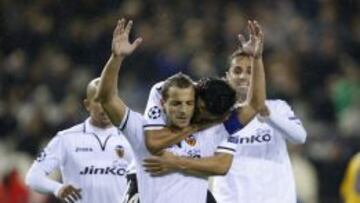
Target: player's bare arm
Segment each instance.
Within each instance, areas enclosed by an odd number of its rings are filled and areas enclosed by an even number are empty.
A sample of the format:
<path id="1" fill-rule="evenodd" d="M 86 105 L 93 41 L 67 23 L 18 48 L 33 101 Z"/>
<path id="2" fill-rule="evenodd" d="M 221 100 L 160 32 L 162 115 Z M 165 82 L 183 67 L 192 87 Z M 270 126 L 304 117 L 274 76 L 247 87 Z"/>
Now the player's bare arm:
<path id="1" fill-rule="evenodd" d="M 118 96 L 118 90 L 117 86 L 118 82 L 118 74 L 122 63 L 125 57 L 129 55 L 141 44 L 142 40 L 141 38 L 138 38 L 132 43 L 129 42 L 129 34 L 131 30 L 133 22 L 131 20 L 126 24 L 125 18 L 118 21 L 118 22 L 113 34 L 112 45 L 112 53 L 101 74 L 101 78 L 99 88 L 97 95 L 97 98 L 100 102 L 114 125 L 119 125 L 123 118 L 126 110 L 126 106 L 122 100 Z"/>
<path id="2" fill-rule="evenodd" d="M 161 154 L 163 150 L 175 144 L 179 143 L 186 138 L 196 132 L 199 131 L 203 130 L 219 123 L 222 121 L 222 117 L 221 119 L 212 121 L 201 122 L 193 123 L 189 126 L 182 129 L 176 129 L 169 127 L 164 127 L 160 129 L 154 130 L 146 130 L 145 133 L 145 139 L 146 145 L 148 149 L 153 155 L 157 155 Z"/>
<path id="3" fill-rule="evenodd" d="M 145 142 L 148 149 L 152 154 L 157 155 L 161 153 L 164 149 L 180 142 L 195 132 L 199 130 L 199 129 L 197 125 L 191 125 L 182 129 L 173 129 L 169 127 L 165 127 L 161 129 L 155 130 L 146 130 L 145 133 Z"/>
<path id="4" fill-rule="evenodd" d="M 247 55 L 251 56 L 252 68 L 252 74 L 251 94 L 250 98 L 249 105 L 245 106 L 241 109 L 241 119 L 243 123 L 247 123 L 254 117 L 256 113 L 260 112 L 260 114 L 266 115 L 268 111 L 265 105 L 266 93 L 266 89 L 264 68 L 262 56 L 263 50 L 264 34 L 262 28 L 258 22 L 249 20 L 248 23 L 249 36 L 249 40 L 247 42 L 244 36 L 240 34 L 238 36 L 240 43 L 241 48 Z"/>
<path id="5" fill-rule="evenodd" d="M 266 96 L 266 84 L 264 68 L 262 55 L 263 51 L 264 35 L 262 28 L 258 22 L 256 20 L 252 21 L 249 21 L 250 39 L 250 46 L 252 46 L 253 51 L 252 56 L 253 54 L 253 62 L 252 60 L 254 71 L 254 77 L 253 96 L 251 101 L 251 105 L 260 113 L 264 113 L 264 110 L 267 111 L 265 104 Z M 246 50 L 246 45 L 245 48 Z"/>
<path id="6" fill-rule="evenodd" d="M 154 176 L 159 176 L 167 174 L 173 172 L 179 172 L 195 176 L 201 176 L 206 177 L 216 175 L 224 175 L 227 173 L 231 166 L 233 158 L 233 154 L 223 153 L 215 153 L 215 155 L 211 157 L 199 158 L 182 157 L 176 156 L 168 152 L 164 152 L 161 156 L 152 156 L 144 159 L 143 165 L 150 174 Z"/>

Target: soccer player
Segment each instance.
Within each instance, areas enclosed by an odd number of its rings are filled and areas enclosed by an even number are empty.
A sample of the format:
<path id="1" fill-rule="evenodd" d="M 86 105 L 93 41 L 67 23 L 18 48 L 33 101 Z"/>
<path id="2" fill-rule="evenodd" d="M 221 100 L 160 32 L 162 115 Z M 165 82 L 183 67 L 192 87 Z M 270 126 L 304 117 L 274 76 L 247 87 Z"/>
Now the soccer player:
<path id="1" fill-rule="evenodd" d="M 144 158 L 150 156 L 150 151 L 146 148 L 143 126 L 147 123 L 142 115 L 129 109 L 117 95 L 118 73 L 123 60 L 137 48 L 141 42 L 141 38 L 136 39 L 132 44 L 127 41 L 132 24 L 130 20 L 125 27 L 125 20 L 121 19 L 115 29 L 112 44 L 112 54 L 101 74 L 101 80 L 98 94 L 98 98 L 113 123 L 118 126 L 122 130 L 132 146 L 135 152 L 137 172 L 138 184 L 140 195 L 140 200 L 142 203 L 155 202 L 187 202 L 200 203 L 206 201 L 206 193 L 208 186 L 207 180 L 204 175 L 220 173 L 224 174 L 228 170 L 219 163 L 215 165 L 214 161 L 206 158 L 212 156 L 215 152 L 219 153 L 230 154 L 229 158 L 231 162 L 234 151 L 234 143 L 238 138 L 228 135 L 236 131 L 242 126 L 239 122 L 234 122 L 227 124 L 216 125 L 209 129 L 198 133 L 194 133 L 192 137 L 176 145 L 172 145 L 165 150 L 168 152 L 161 152 L 167 156 L 176 157 L 175 160 L 181 160 L 182 165 L 179 167 L 179 171 L 196 175 L 198 176 L 190 176 L 177 172 L 158 177 L 152 177 L 144 169 L 142 162 Z M 178 129 L 182 129 L 189 126 L 194 113 L 195 105 L 195 89 L 192 80 L 183 74 L 178 74 L 166 80 L 162 87 L 161 93 L 163 98 L 162 104 L 166 112 L 166 125 Z M 235 93 L 224 81 L 218 80 L 216 81 L 228 87 L 235 100 Z M 196 162 L 180 156 L 184 156 L 199 157 Z M 230 109 L 234 102 L 225 102 L 229 104 L 226 110 Z M 162 142 L 158 142 L 164 147 Z M 163 170 L 158 172 L 162 174 Z M 219 168 L 223 170 L 216 170 Z"/>
<path id="2" fill-rule="evenodd" d="M 240 202 L 265 203 L 296 203 L 296 198 L 295 185 L 290 161 L 287 149 L 287 142 L 295 144 L 304 144 L 306 137 L 306 132 L 299 119 L 295 115 L 290 106 L 284 100 L 266 100 L 261 109 L 260 114 L 249 123 L 243 130 L 238 132 L 239 138 L 237 151 L 232 166 L 226 176 L 214 178 L 214 195 L 219 203 L 236 203 Z M 250 40 L 246 42 L 244 36 L 238 35 L 242 45 L 230 58 L 230 65 L 227 75 L 227 79 L 236 91 L 241 89 L 241 84 L 248 80 L 240 75 L 247 71 L 246 66 L 242 65 L 238 66 L 234 64 L 238 61 L 242 64 L 249 64 L 252 60 L 255 67 L 259 72 L 261 76 L 260 81 L 264 82 L 262 87 L 253 91 L 260 91 L 266 98 L 265 85 L 265 77 L 262 58 L 262 51 L 264 35 L 260 26 L 256 21 L 249 21 Z"/>
<path id="3" fill-rule="evenodd" d="M 264 88 L 264 81 L 259 64 L 254 61 L 248 61 L 247 63 L 243 63 L 243 61 L 238 60 L 233 62 L 233 65 L 239 67 L 245 67 L 246 71 L 239 73 L 241 80 L 236 82 L 234 87 L 237 90 L 238 102 L 235 106 L 236 110 L 232 111 L 230 117 L 224 124 L 229 127 L 240 126 L 249 122 L 255 116 L 257 112 L 264 108 L 264 104 L 265 100 L 263 86 Z M 163 82 L 160 82 L 155 85 L 151 89 L 146 109 L 144 115 L 147 120 L 147 124 L 144 128 L 146 132 L 147 145 L 151 152 L 154 154 L 165 147 L 175 144 L 182 140 L 186 140 L 192 137 L 192 133 L 196 132 L 196 122 L 191 125 L 180 130 L 171 129 L 165 125 L 166 123 L 166 115 L 162 106 L 161 101 L 163 100 L 161 92 L 163 88 Z M 213 108 L 221 105 L 222 99 L 217 91 L 206 91 L 202 90 L 206 85 L 206 80 L 196 84 L 198 94 L 201 99 L 197 106 L 198 113 L 195 116 L 194 122 L 198 119 L 200 114 L 201 119 L 208 118 L 206 119 L 211 120 L 215 113 Z M 178 168 L 181 163 L 176 163 L 176 160 L 161 160 L 161 158 L 152 157 L 145 160 L 145 163 L 150 162 L 154 165 L 153 169 L 149 167 L 149 171 L 155 174 L 159 174 L 162 167 L 171 169 Z M 220 162 L 223 158 L 216 155 L 209 160 Z M 218 98 L 217 102 L 213 103 L 211 97 Z M 259 47 L 261 45 L 258 40 L 253 42 Z M 187 160 L 188 164 L 194 160 Z M 252 70 L 252 66 L 255 66 L 254 71 Z M 198 160 L 192 162 L 195 164 Z"/>
<path id="4" fill-rule="evenodd" d="M 295 186 L 286 146 L 286 140 L 296 144 L 305 143 L 306 133 L 300 122 L 286 102 L 279 100 L 268 100 L 265 102 L 266 95 L 265 88 L 265 77 L 262 59 L 263 33 L 259 24 L 255 21 L 249 21 L 250 39 L 247 43 L 242 35 L 238 36 L 242 45 L 230 58 L 230 66 L 226 76 L 229 83 L 237 92 L 239 103 L 243 103 L 231 114 L 234 120 L 241 120 L 243 112 L 254 111 L 259 112 L 257 116 L 251 120 L 249 124 L 240 131 L 234 133 L 240 137 L 237 142 L 238 146 L 231 168 L 225 176 L 216 176 L 214 179 L 214 195 L 217 201 L 221 203 L 254 202 L 278 202 L 291 203 L 296 202 Z M 153 167 L 158 167 L 151 171 L 156 175 L 160 169 L 169 171 L 178 170 L 179 162 L 170 158 L 159 157 L 149 159 L 145 162 L 151 162 Z M 244 95 L 251 95 L 247 92 L 251 89 L 251 78 L 254 78 L 254 84 L 253 91 L 256 98 L 255 104 L 244 102 Z M 153 96 L 151 100 L 155 103 L 162 99 L 158 96 Z M 160 116 L 160 121 L 153 121 L 154 125 L 164 122 Z M 148 113 L 150 116 L 154 113 Z"/>
<path id="5" fill-rule="evenodd" d="M 178 108 L 179 104 L 171 104 L 171 99 L 162 99 L 162 104 L 155 105 L 150 111 L 146 111 L 147 124 L 144 126 L 145 134 L 145 140 L 151 143 L 152 150 L 148 148 L 151 153 L 162 154 L 163 150 L 172 151 L 182 150 L 180 153 L 173 152 L 179 156 L 198 158 L 195 162 L 191 159 L 181 158 L 174 156 L 170 157 L 178 161 L 182 169 L 177 171 L 199 176 L 220 175 L 224 175 L 231 165 L 233 155 L 232 146 L 228 147 L 224 144 L 229 137 L 228 134 L 241 128 L 243 125 L 233 126 L 227 121 L 223 124 L 228 132 L 213 132 L 215 135 L 203 141 L 196 137 L 201 136 L 197 132 L 210 126 L 219 121 L 234 103 L 235 99 L 235 92 L 225 81 L 220 79 L 211 78 L 199 81 L 196 86 L 197 102 L 195 114 L 193 118 L 191 126 L 185 125 L 180 128 L 173 128 L 162 121 L 164 124 L 154 124 L 154 121 L 162 117 L 172 117 L 173 113 L 164 114 L 162 110 L 162 106 L 167 103 L 170 108 Z M 170 86 L 173 86 L 172 82 L 186 75 L 179 73 L 162 82 L 156 84 L 151 90 L 149 100 L 157 101 L 153 97 L 164 98 L 161 96 L 167 93 Z M 137 190 L 137 184 L 135 174 L 128 174 L 130 181 L 130 187 L 127 195 L 129 200 L 136 198 Z M 168 173 L 166 168 L 152 167 L 150 162 L 143 165 L 148 168 L 147 172 L 153 172 L 157 175 Z M 154 128 L 160 127 L 165 130 L 155 131 L 162 133 L 148 135 L 147 132 L 152 132 Z M 208 192 L 207 202 L 211 202 L 214 197 Z M 192 86 L 193 81 L 188 78 L 188 85 Z M 186 132 L 186 136 L 181 135 L 180 132 Z M 148 104 L 154 105 L 154 103 L 149 102 Z M 222 140 L 225 142 L 219 145 Z M 217 145 L 217 152 L 214 153 Z M 230 139 L 237 139 L 233 137 Z"/>
<path id="6" fill-rule="evenodd" d="M 26 177 L 26 184 L 32 189 L 42 193 L 53 194 L 60 199 L 66 202 L 82 202 L 86 203 L 113 202 L 121 202 L 126 188 L 126 175 L 128 166 L 133 157 L 131 148 L 125 137 L 112 124 L 99 103 L 94 100 L 99 83 L 99 78 L 93 80 L 88 84 L 84 104 L 91 116 L 82 123 L 65 130 L 58 132 L 56 136 L 52 139 L 33 164 L 29 170 Z M 62 178 L 62 182 L 58 182 L 53 180 L 47 176 L 55 170 L 60 170 Z"/>

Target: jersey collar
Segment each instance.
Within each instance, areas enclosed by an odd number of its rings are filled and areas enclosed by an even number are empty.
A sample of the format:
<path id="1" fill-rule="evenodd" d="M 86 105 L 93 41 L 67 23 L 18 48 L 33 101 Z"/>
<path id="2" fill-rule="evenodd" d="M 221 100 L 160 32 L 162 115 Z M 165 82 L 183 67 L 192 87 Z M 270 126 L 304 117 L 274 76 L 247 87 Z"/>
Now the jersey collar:
<path id="1" fill-rule="evenodd" d="M 90 117 L 86 119 L 84 123 L 84 129 L 83 129 L 85 133 L 93 133 L 100 136 L 117 135 L 119 135 L 119 133 L 118 129 L 113 126 L 108 128 L 100 128 L 95 126 L 91 124 L 90 119 Z"/>

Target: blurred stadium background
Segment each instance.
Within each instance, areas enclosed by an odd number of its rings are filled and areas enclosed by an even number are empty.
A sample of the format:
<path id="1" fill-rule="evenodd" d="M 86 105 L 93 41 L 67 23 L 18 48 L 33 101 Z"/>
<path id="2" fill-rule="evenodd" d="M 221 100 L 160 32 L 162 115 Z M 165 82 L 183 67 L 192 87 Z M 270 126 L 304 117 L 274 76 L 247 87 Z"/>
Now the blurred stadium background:
<path id="1" fill-rule="evenodd" d="M 126 60 L 125 68 L 121 70 L 121 91 L 129 106 L 143 112 L 149 89 L 153 83 L 179 71 L 190 74 L 195 78 L 214 75 L 223 75 L 227 67 L 227 57 L 237 46 L 237 33 L 247 33 L 246 23 L 247 19 L 258 19 L 265 31 L 265 66 L 267 73 L 268 98 L 283 98 L 290 102 L 308 130 L 308 140 L 304 146 L 290 146 L 299 195 L 299 203 L 330 203 L 341 202 L 339 187 L 349 158 L 360 149 L 360 2 L 355 0 L 265 0 L 239 1 L 141 0 L 112 1 L 108 0 L 36 0 L 28 1 L 0 0 L 0 184 L 0 203 L 26 203 L 57 202 L 26 190 L 23 181 L 24 174 L 39 150 L 57 131 L 82 121 L 87 115 L 82 105 L 85 87 L 90 79 L 98 76 L 110 53 L 110 44 L 114 27 L 118 18 L 125 16 L 134 20 L 134 35 L 143 37 L 144 41 L 139 50 Z"/>

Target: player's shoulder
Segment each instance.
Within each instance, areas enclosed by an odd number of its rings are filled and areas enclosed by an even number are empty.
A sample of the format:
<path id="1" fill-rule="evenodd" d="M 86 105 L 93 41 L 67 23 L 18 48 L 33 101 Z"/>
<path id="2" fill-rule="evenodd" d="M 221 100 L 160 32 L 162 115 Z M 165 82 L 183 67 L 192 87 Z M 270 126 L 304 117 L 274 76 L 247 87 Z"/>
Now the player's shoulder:
<path id="1" fill-rule="evenodd" d="M 57 136 L 61 138 L 65 138 L 72 135 L 77 134 L 81 134 L 85 133 L 85 123 L 83 122 L 84 123 L 80 123 L 73 126 L 69 128 L 59 131 L 58 132 L 56 136 Z"/>
<path id="2" fill-rule="evenodd" d="M 290 105 L 285 100 L 279 99 L 268 99 L 270 100 L 266 100 L 266 102 L 265 102 L 268 107 L 272 109 L 286 108 L 290 108 Z"/>
<path id="3" fill-rule="evenodd" d="M 223 123 L 218 123 L 220 124 L 217 124 L 202 130 L 197 132 L 198 135 L 205 135 L 205 134 L 213 136 L 215 135 L 218 136 L 223 136 L 225 134 L 227 135 L 228 133 Z"/>
<path id="4" fill-rule="evenodd" d="M 136 111 L 129 109 L 128 109 L 124 119 L 122 123 L 118 128 L 121 130 L 122 128 L 122 126 L 127 125 L 125 124 L 129 122 L 127 121 L 130 121 L 138 123 L 140 125 L 144 125 L 146 122 L 146 120 L 142 114 Z"/>
<path id="5" fill-rule="evenodd" d="M 154 91 L 158 92 L 159 94 L 161 92 L 163 87 L 164 81 L 161 81 L 156 83 L 152 86 L 151 90 Z"/>

